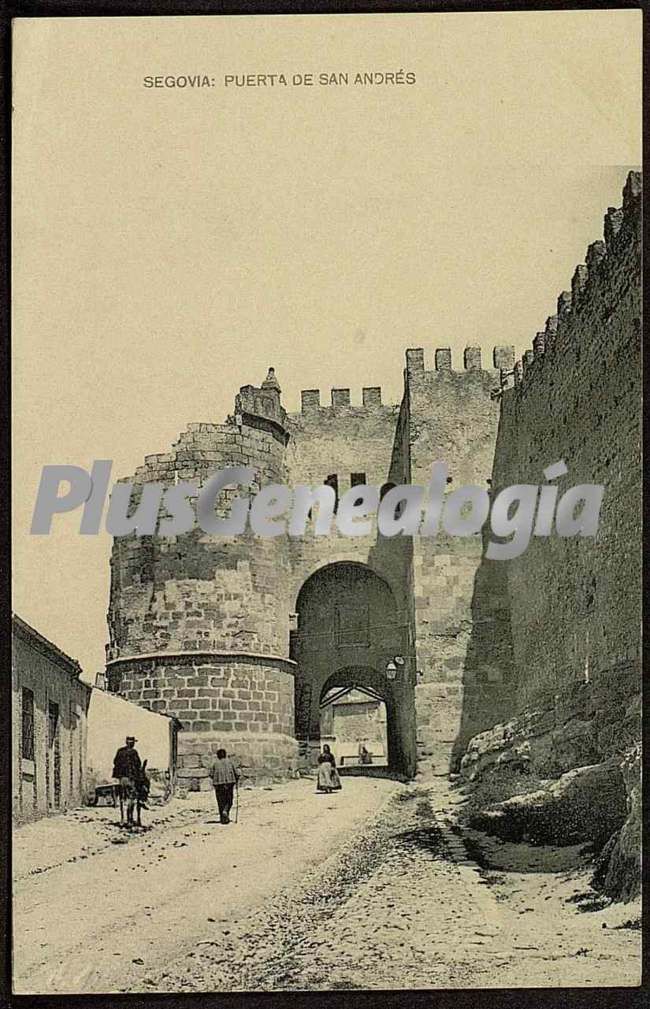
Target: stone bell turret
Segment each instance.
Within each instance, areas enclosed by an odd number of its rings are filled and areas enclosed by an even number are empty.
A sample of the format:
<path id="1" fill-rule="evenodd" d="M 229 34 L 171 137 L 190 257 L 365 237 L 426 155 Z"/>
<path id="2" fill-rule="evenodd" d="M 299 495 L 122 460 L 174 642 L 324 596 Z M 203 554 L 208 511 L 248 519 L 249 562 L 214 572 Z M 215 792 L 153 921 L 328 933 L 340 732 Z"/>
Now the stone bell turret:
<path id="1" fill-rule="evenodd" d="M 286 413 L 281 404 L 281 389 L 275 374 L 275 369 L 270 366 L 266 378 L 260 387 L 249 385 L 241 387 L 235 401 L 235 415 L 244 423 L 251 422 L 251 418 L 257 418 L 256 424 L 260 419 L 271 423 L 286 443 L 287 437 L 285 427 Z"/>
<path id="2" fill-rule="evenodd" d="M 271 389 L 275 390 L 279 393 L 282 392 L 273 367 L 269 367 L 267 376 L 261 387 L 263 389 Z"/>

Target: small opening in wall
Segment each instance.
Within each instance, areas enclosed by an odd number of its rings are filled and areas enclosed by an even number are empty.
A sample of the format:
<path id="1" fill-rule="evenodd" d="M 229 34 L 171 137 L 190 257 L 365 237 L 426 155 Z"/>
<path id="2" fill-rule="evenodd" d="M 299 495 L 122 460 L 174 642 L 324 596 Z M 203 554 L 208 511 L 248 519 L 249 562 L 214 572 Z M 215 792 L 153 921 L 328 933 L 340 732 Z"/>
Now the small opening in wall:
<path id="1" fill-rule="evenodd" d="M 338 509 L 339 497 L 339 493 L 338 474 L 329 474 L 324 482 L 325 486 L 330 486 L 334 490 L 335 496 L 334 512 L 336 513 Z"/>
<path id="2" fill-rule="evenodd" d="M 351 473 L 350 478 L 350 484 L 351 488 L 357 486 L 366 484 L 366 474 L 361 472 L 356 473 Z M 353 501 L 355 505 L 360 503 L 364 500 L 361 496 Z"/>
<path id="3" fill-rule="evenodd" d="M 22 693 L 22 723 L 21 746 L 21 754 L 23 759 L 33 761 L 34 759 L 34 694 L 29 688 L 23 688 Z"/>

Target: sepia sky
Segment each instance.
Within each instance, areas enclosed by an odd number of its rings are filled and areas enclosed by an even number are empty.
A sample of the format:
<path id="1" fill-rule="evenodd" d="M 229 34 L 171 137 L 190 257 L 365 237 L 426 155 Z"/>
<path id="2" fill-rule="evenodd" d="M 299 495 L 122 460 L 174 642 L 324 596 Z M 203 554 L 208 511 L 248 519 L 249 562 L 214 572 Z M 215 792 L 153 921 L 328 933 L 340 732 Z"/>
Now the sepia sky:
<path id="1" fill-rule="evenodd" d="M 269 365 L 275 365 L 287 411 L 299 409 L 300 389 L 319 387 L 325 404 L 331 387 L 350 386 L 353 403 L 361 403 L 361 385 L 382 385 L 385 403 L 400 401 L 405 348 L 424 346 L 430 367 L 435 347 L 450 346 L 458 368 L 466 345 L 481 345 L 487 365 L 494 344 L 514 344 L 519 354 L 529 347 L 591 241 L 602 237 L 602 213 L 619 203 L 627 171 L 640 163 L 641 11 L 604 10 L 504 13 L 167 18 L 23 19 L 14 22 L 13 295 L 14 609 L 83 665 L 87 679 L 103 666 L 111 538 L 78 535 L 80 511 L 55 518 L 50 536 L 28 535 L 42 465 L 65 462 L 90 469 L 94 459 L 114 459 L 113 479 L 130 474 L 146 454 L 165 451 L 190 421 L 223 421 L 241 384 L 260 384 Z M 145 75 L 208 75 L 215 87 L 145 89 Z M 224 74 L 286 74 L 290 86 L 224 87 Z M 415 85 L 354 85 L 356 72 L 415 72 Z M 350 85 L 292 86 L 292 75 L 348 72 Z"/>

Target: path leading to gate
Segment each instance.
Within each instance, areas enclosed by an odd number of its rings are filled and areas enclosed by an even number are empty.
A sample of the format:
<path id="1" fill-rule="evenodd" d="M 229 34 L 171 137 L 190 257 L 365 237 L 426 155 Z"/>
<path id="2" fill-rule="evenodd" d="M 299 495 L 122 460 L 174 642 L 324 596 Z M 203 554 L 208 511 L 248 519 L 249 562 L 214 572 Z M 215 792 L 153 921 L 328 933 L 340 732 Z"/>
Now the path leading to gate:
<path id="1" fill-rule="evenodd" d="M 148 972 L 157 970 L 197 944 L 216 923 L 236 924 L 254 907 L 317 864 L 364 823 L 402 786 L 387 780 L 357 779 L 336 795 L 315 794 L 314 780 L 304 779 L 262 789 L 240 791 L 239 823 L 220 826 L 211 794 L 196 794 L 142 814 L 152 829 L 140 835 L 125 836 L 116 826 L 116 811 L 111 808 L 86 809 L 19 828 L 14 832 L 14 986 L 17 993 L 110 992 L 133 989 Z"/>
<path id="2" fill-rule="evenodd" d="M 17 830 L 15 907 L 17 991 L 23 992 L 180 991 L 630 985 L 638 983 L 640 933 L 633 926 L 640 912 L 637 904 L 603 906 L 588 884 L 591 868 L 580 848 L 533 848 L 494 841 L 459 829 L 456 820 L 461 799 L 442 778 L 405 786 L 382 779 L 345 778 L 343 792 L 331 796 L 315 795 L 313 781 L 305 780 L 243 793 L 240 824 L 219 827 L 208 796 L 192 796 L 151 814 L 155 825 L 149 833 L 117 845 L 113 810 L 82 811 Z M 49 832 L 51 847 L 37 849 Z"/>

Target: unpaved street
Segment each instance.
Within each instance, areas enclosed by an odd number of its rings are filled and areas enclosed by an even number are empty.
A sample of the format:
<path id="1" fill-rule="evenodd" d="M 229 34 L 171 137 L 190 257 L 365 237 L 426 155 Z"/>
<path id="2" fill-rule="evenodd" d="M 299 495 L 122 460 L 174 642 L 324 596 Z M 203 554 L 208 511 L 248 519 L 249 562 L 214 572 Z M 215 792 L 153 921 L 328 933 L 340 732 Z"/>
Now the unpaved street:
<path id="1" fill-rule="evenodd" d="M 578 848 L 545 849 L 501 843 L 460 832 L 455 822 L 460 799 L 441 778 L 408 787 L 385 779 L 346 778 L 341 794 L 315 795 L 313 780 L 299 780 L 265 789 L 243 790 L 239 824 L 219 826 L 210 796 L 194 795 L 144 813 L 152 829 L 123 843 L 112 809 L 83 810 L 16 830 L 14 846 L 15 904 L 15 988 L 16 992 L 86 992 L 532 986 L 541 985 L 631 985 L 639 983 L 639 931 L 626 925 L 638 918 L 638 905 L 603 905 L 588 888 L 589 868 Z"/>

